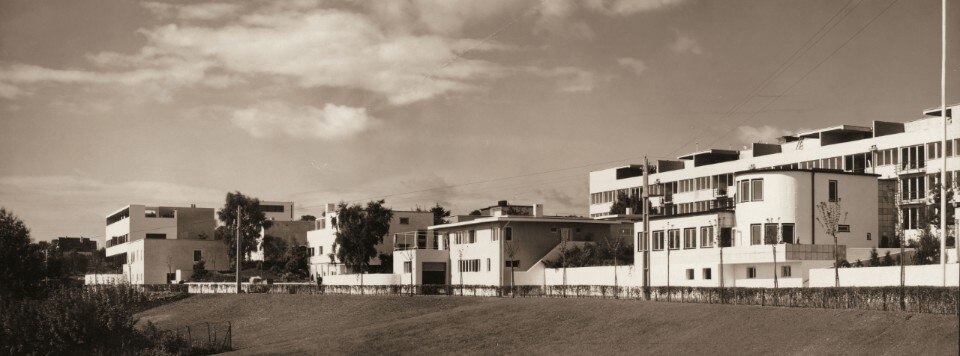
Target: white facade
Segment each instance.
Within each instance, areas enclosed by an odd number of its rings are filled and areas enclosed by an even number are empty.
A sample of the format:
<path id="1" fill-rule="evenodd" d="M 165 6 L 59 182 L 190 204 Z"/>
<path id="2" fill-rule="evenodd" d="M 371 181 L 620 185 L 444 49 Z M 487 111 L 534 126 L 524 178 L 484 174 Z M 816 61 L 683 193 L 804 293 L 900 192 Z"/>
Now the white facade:
<path id="1" fill-rule="evenodd" d="M 106 221 L 106 256 L 123 260 L 122 273 L 127 281 L 134 284 L 164 284 L 174 280 L 178 270 L 192 271 L 195 263 L 203 260 L 207 270 L 228 269 L 230 264 L 225 244 L 221 241 L 213 240 L 215 226 L 214 209 L 210 208 L 182 207 L 149 207 L 142 205 L 129 205 L 107 216 Z"/>
<path id="2" fill-rule="evenodd" d="M 650 163 L 655 172 L 648 177 L 655 213 L 670 215 L 704 211 L 720 206 L 732 206 L 732 201 L 717 198 L 732 198 L 738 191 L 731 178 L 735 172 L 768 168 L 806 168 L 837 169 L 849 172 L 878 174 L 883 179 L 901 178 L 897 186 L 904 215 L 906 235 L 912 237 L 916 229 L 923 228 L 923 208 L 928 191 L 938 179 L 942 167 L 940 143 L 942 136 L 942 120 L 938 117 L 930 117 L 902 123 L 874 121 L 870 128 L 846 125 L 808 132 L 786 137 L 779 144 L 756 144 L 741 151 L 711 150 L 683 156 L 676 161 L 657 160 Z M 593 218 L 606 216 L 618 192 L 641 195 L 642 179 L 639 166 L 625 166 L 590 172 L 590 213 Z M 950 122 L 948 126 L 948 187 L 955 187 L 957 171 L 960 167 L 960 150 L 956 149 L 960 135 L 960 122 Z M 893 227 L 881 226 L 885 234 L 889 234 Z"/>
<path id="3" fill-rule="evenodd" d="M 318 218 L 315 224 L 315 229 L 307 232 L 307 242 L 310 256 L 310 272 L 312 277 L 335 275 L 347 273 L 345 266 L 336 259 L 334 245 L 336 237 L 336 208 L 334 204 L 328 204 L 327 208 L 322 217 Z M 390 230 L 381 243 L 376 245 L 377 254 L 392 254 L 394 249 L 393 244 L 393 235 L 397 233 L 420 230 L 425 230 L 433 223 L 433 214 L 429 212 L 403 211 L 394 211 L 393 217 L 390 223 Z M 373 258 L 370 265 L 380 265 L 381 261 L 377 258 Z"/>
<path id="4" fill-rule="evenodd" d="M 294 221 L 294 202 L 268 201 L 260 201 L 259 204 L 260 210 L 264 213 L 266 220 L 283 221 Z"/>

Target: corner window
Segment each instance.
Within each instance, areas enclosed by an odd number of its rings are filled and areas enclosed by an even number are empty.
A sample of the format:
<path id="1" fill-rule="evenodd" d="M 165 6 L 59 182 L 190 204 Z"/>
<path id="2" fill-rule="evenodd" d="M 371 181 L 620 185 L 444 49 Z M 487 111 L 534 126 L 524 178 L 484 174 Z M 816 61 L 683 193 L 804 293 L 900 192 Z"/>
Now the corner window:
<path id="1" fill-rule="evenodd" d="M 838 200 L 838 182 L 835 180 L 830 180 L 828 184 L 829 203 L 830 202 L 837 202 Z"/>

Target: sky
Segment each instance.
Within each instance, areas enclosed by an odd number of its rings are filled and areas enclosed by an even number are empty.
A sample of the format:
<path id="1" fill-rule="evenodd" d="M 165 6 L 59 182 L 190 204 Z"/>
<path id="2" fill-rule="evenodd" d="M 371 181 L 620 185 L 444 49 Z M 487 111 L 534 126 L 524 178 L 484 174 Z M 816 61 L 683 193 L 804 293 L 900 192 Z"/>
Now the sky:
<path id="1" fill-rule="evenodd" d="M 505 200 L 520 204 L 544 203 L 547 214 L 587 214 L 589 171 L 638 162 L 645 156 L 670 159 L 706 147 L 737 149 L 752 142 L 770 142 L 780 135 L 843 123 L 869 125 L 872 120 L 905 121 L 920 118 L 922 110 L 940 105 L 940 0 L 748 0 L 726 1 L 684 0 L 473 0 L 169 2 L 8 0 L 0 2 L 0 204 L 24 220 L 36 240 L 83 235 L 103 241 L 105 215 L 129 204 L 220 207 L 228 190 L 268 200 L 295 201 L 298 215 L 322 213 L 325 202 L 360 202 L 382 198 L 397 211 L 442 204 L 458 215 Z M 960 33 L 954 26 L 948 34 L 948 103 L 959 102 Z M 947 11 L 954 25 L 960 13 L 956 5 Z"/>

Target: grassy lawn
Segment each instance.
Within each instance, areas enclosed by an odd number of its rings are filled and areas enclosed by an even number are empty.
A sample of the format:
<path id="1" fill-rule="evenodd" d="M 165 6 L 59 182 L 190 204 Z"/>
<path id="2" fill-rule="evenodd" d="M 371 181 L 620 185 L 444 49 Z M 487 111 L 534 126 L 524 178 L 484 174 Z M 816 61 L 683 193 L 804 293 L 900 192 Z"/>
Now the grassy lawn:
<path id="1" fill-rule="evenodd" d="M 460 354 L 723 354 L 753 355 L 768 354 L 840 354 L 883 355 L 921 354 L 957 354 L 956 316 L 848 310 L 795 309 L 748 306 L 663 303 L 630 300 L 448 297 L 434 296 L 338 296 L 253 294 L 249 295 L 197 295 L 140 313 L 141 322 L 149 320 L 164 328 L 197 323 L 229 320 L 234 323 L 234 345 L 244 354 L 283 353 L 336 354 Z"/>

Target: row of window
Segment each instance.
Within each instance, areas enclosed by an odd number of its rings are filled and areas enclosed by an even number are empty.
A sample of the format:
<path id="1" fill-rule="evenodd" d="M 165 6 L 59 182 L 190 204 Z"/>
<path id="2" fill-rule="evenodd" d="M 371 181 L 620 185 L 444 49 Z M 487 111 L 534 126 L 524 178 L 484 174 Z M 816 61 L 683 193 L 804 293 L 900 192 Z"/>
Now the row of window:
<path id="1" fill-rule="evenodd" d="M 469 260 L 460 260 L 458 272 L 480 272 L 481 266 L 480 259 L 473 259 Z M 520 268 L 520 260 L 504 260 L 504 268 Z M 492 262 L 490 258 L 487 258 L 485 268 L 488 272 L 492 270 Z M 404 273 L 410 273 L 411 269 L 410 262 L 404 262 Z"/>
<path id="2" fill-rule="evenodd" d="M 681 240 L 681 229 L 676 229 L 652 231 L 652 245 L 654 251 L 664 250 L 665 247 L 672 250 L 680 249 L 682 244 L 682 249 L 712 248 L 717 244 L 721 237 L 717 232 L 714 226 L 708 226 L 697 228 L 683 228 Z M 782 243 L 795 243 L 795 225 L 791 223 L 778 224 L 772 223 L 768 224 L 751 224 L 751 245 Z M 644 241 L 642 232 L 637 232 L 638 250 L 642 251 L 646 249 L 646 241 Z M 733 245 L 733 241 L 724 242 L 725 247 Z M 849 225 L 845 225 L 847 232 L 849 232 Z M 699 237 L 697 232 L 699 229 Z"/>
<path id="3" fill-rule="evenodd" d="M 792 277 L 792 266 L 781 266 L 780 271 L 780 277 Z M 746 278 L 751 279 L 757 278 L 758 275 L 756 267 L 747 267 L 746 272 Z"/>
<path id="4" fill-rule="evenodd" d="M 753 179 L 751 180 L 744 180 L 740 181 L 737 193 L 739 196 L 739 202 L 763 201 L 763 179 Z"/>
<path id="5" fill-rule="evenodd" d="M 447 241 L 450 241 L 451 235 L 455 244 L 472 244 L 477 242 L 476 230 L 466 230 L 464 231 L 457 231 L 446 235 Z M 502 229 L 494 228 L 491 237 L 491 242 L 499 241 L 499 239 L 502 235 L 505 241 L 512 241 L 513 236 L 512 231 L 512 227 L 506 227 Z M 555 232 L 556 229 L 551 229 L 551 232 Z"/>
<path id="6" fill-rule="evenodd" d="M 795 228 L 794 224 L 786 224 L 768 223 L 766 224 L 750 224 L 751 232 L 751 245 L 788 243 L 790 244 L 795 243 Z"/>
<path id="7" fill-rule="evenodd" d="M 118 245 L 124 243 L 128 242 L 129 238 L 129 234 L 123 234 L 125 235 L 115 236 L 107 241 L 107 247 L 110 247 Z"/>

